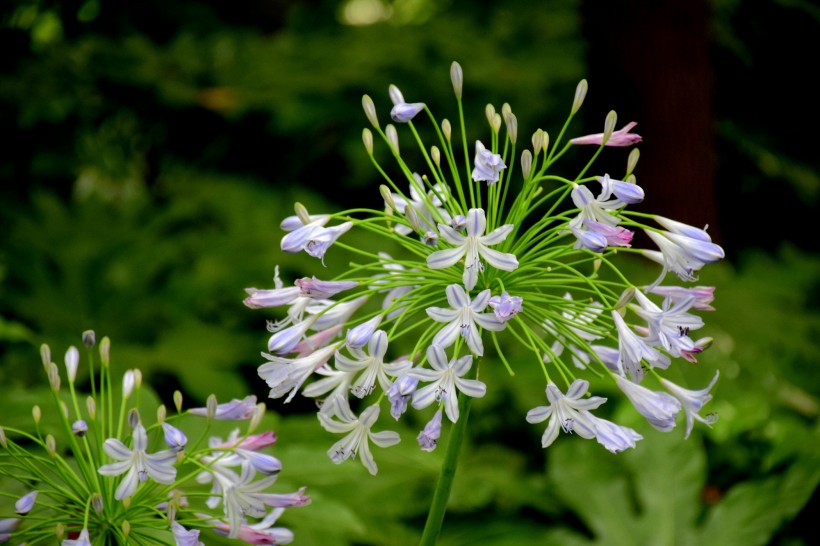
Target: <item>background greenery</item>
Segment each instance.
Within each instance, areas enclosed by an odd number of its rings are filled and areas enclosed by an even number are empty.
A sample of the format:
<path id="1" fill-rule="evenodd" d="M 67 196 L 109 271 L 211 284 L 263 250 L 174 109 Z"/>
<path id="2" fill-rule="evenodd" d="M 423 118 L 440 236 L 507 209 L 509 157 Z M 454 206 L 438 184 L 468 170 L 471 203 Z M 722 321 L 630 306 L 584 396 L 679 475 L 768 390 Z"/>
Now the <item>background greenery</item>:
<path id="1" fill-rule="evenodd" d="M 0 417 L 25 422 L 44 387 L 37 346 L 46 341 L 58 355 L 90 328 L 113 339 L 113 361 L 120 371 L 139 366 L 168 407 L 173 389 L 182 389 L 190 405 L 201 405 L 212 391 L 222 399 L 268 392 L 255 373 L 265 341 L 264 317 L 240 304 L 247 286 L 268 287 L 277 263 L 286 279 L 317 272 L 313 258 L 279 254 L 279 223 L 298 199 L 314 210 L 330 210 L 358 201 L 377 207 L 376 177 L 361 146 L 361 94 L 370 93 L 384 117 L 388 108 L 387 85 L 395 82 L 410 100 L 425 100 L 436 113 L 453 111 L 447 69 L 454 58 L 465 68 L 465 97 L 473 127 L 483 122 L 483 104 L 511 102 L 523 134 L 560 127 L 577 80 L 588 75 L 588 52 L 597 46 L 584 32 L 584 13 L 595 5 L 567 0 L 488 2 L 405 0 L 250 1 L 238 9 L 233 2 L 34 1 L 1 4 L 0 119 L 5 135 L 0 166 Z M 820 478 L 820 346 L 820 261 L 811 220 L 816 217 L 820 180 L 810 140 L 797 138 L 796 122 L 817 117 L 811 89 L 793 67 L 796 52 L 809 52 L 820 21 L 816 6 L 798 1 L 744 3 L 722 0 L 711 5 L 717 169 L 717 218 L 730 259 L 704 271 L 700 283 L 717 285 L 717 312 L 704 317 L 715 343 L 696 366 L 682 367 L 678 380 L 693 387 L 706 384 L 716 368 L 722 372 L 710 409 L 721 417 L 713 429 L 698 428 L 685 443 L 680 432 L 657 434 L 623 404 L 612 411 L 646 437 L 636 450 L 615 457 L 591 443 L 565 436 L 545 453 L 539 446 L 540 431 L 522 420 L 527 409 L 544 402 L 522 363 L 514 379 L 498 372 L 486 399 L 474 405 L 470 441 L 460 466 L 442 544 L 814 544 L 820 538 L 811 519 L 820 506 L 816 487 Z M 281 439 L 275 453 L 284 461 L 282 490 L 307 484 L 314 504 L 285 514 L 300 544 L 413 544 L 418 540 L 442 453 L 422 454 L 411 440 L 422 424 L 409 419 L 398 425 L 405 441 L 376 455 L 382 472 L 373 479 L 357 464 L 333 465 L 324 453 L 333 440 L 317 425 L 312 401 L 296 399 L 288 406 L 272 400 L 270 422 Z M 594 111 L 577 132 L 597 132 L 602 115 Z M 591 95 L 606 96 L 610 83 L 591 79 Z M 329 274 L 343 266 L 343 258 L 328 260 Z M 635 275 L 649 274 L 636 262 Z"/>

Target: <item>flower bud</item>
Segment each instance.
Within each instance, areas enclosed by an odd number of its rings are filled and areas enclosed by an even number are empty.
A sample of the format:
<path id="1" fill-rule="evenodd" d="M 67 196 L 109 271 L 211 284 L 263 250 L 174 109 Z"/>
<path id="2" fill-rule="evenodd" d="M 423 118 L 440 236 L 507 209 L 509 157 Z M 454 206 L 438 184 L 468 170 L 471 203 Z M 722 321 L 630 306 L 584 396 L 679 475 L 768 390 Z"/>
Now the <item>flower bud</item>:
<path id="1" fill-rule="evenodd" d="M 435 231 L 429 230 L 421 237 L 422 242 L 427 245 L 432 247 L 436 246 L 439 240 L 439 235 Z"/>
<path id="2" fill-rule="evenodd" d="M 63 541 L 65 534 L 65 527 L 62 523 L 58 523 L 55 527 L 55 536 L 58 542 L 59 542 Z"/>
<path id="3" fill-rule="evenodd" d="M 442 119 L 444 120 L 441 123 L 442 132 L 443 132 L 445 138 L 448 142 L 451 140 L 451 136 L 452 130 L 450 122 L 446 119 Z"/>
<path id="4" fill-rule="evenodd" d="M 511 108 L 510 104 L 506 102 L 502 104 L 501 116 L 506 120 L 507 117 L 512 114 Z"/>
<path id="5" fill-rule="evenodd" d="M 183 397 L 182 393 L 178 390 L 175 390 L 173 394 L 173 399 L 177 412 L 181 412 Z"/>
<path id="6" fill-rule="evenodd" d="M 67 372 L 68 382 L 73 384 L 75 380 L 78 366 L 79 362 L 79 352 L 77 348 L 71 345 L 67 351 L 64 359 Z"/>
<path id="7" fill-rule="evenodd" d="M 485 115 L 490 126 L 493 126 L 494 119 L 496 115 L 496 110 L 492 104 L 487 104 L 485 107 Z"/>
<path id="8" fill-rule="evenodd" d="M 433 451 L 436 447 L 441 431 L 442 414 L 441 410 L 438 410 L 433 417 L 425 426 L 418 436 L 417 440 L 422 450 L 429 452 Z"/>
<path id="9" fill-rule="evenodd" d="M 89 349 L 93 347 L 96 343 L 96 335 L 94 330 L 88 330 L 82 333 L 82 338 L 83 344 Z"/>
<path id="10" fill-rule="evenodd" d="M 208 420 L 212 420 L 215 418 L 217 411 L 217 407 L 218 403 L 215 394 L 212 394 L 208 396 L 206 403 L 207 416 Z"/>
<path id="11" fill-rule="evenodd" d="M 386 185 L 382 184 L 379 188 L 380 193 L 384 201 L 386 206 L 392 211 L 398 212 L 398 210 L 390 190 Z"/>
<path id="12" fill-rule="evenodd" d="M 394 105 L 405 102 L 403 95 L 396 85 L 390 84 L 388 89 L 390 98 Z"/>
<path id="13" fill-rule="evenodd" d="M 3 427 L 1 425 L 0 427 L 0 446 L 1 446 L 6 449 L 8 448 L 7 438 Z"/>
<path id="14" fill-rule="evenodd" d="M 100 346 L 100 351 L 101 363 L 107 368 L 110 364 L 110 340 L 107 336 L 102 339 Z"/>
<path id="15" fill-rule="evenodd" d="M 133 391 L 135 384 L 135 370 L 127 370 L 123 377 L 122 384 L 122 388 L 123 398 L 128 399 L 131 395 Z"/>
<path id="16" fill-rule="evenodd" d="M 166 513 L 167 513 L 167 519 L 169 524 L 173 524 L 175 520 L 177 507 L 176 509 L 176 504 L 172 502 L 171 501 L 168 505 Z"/>
<path id="17" fill-rule="evenodd" d="M 618 301 L 614 304 L 614 309 L 619 310 L 626 307 L 629 303 L 634 297 L 635 293 L 635 287 L 629 287 L 623 292 Z"/>
<path id="18" fill-rule="evenodd" d="M 542 149 L 543 143 L 542 136 L 543 132 L 541 129 L 537 129 L 534 133 L 532 137 L 533 151 L 533 155 L 537 157 L 540 153 Z"/>
<path id="19" fill-rule="evenodd" d="M 92 396 L 88 396 L 86 400 L 86 406 L 89 417 L 92 420 L 96 420 L 96 401 Z"/>
<path id="20" fill-rule="evenodd" d="M 51 456 L 56 456 L 56 441 L 52 434 L 47 434 L 45 441 L 46 448 L 48 452 Z"/>
<path id="21" fill-rule="evenodd" d="M 388 124 L 385 129 L 385 133 L 388 140 L 396 155 L 398 155 L 400 151 L 399 148 L 399 144 L 397 132 L 395 128 L 392 124 Z"/>
<path id="22" fill-rule="evenodd" d="M 578 83 L 576 89 L 574 99 L 571 111 L 572 115 L 576 114 L 581 107 L 583 103 L 588 90 L 588 85 L 587 80 L 583 79 Z"/>
<path id="23" fill-rule="evenodd" d="M 612 135 L 614 129 L 617 122 L 617 115 L 615 111 L 610 111 L 607 116 L 605 120 L 605 124 L 602 141 L 602 144 L 605 145 Z"/>
<path id="24" fill-rule="evenodd" d="M 441 161 L 440 151 L 438 147 L 436 146 L 432 146 L 430 151 L 433 162 L 438 166 L 440 166 L 440 159 Z"/>
<path id="25" fill-rule="evenodd" d="M 524 150 L 521 155 L 521 160 L 522 174 L 525 180 L 529 178 L 532 167 L 533 156 L 530 150 Z"/>
<path id="26" fill-rule="evenodd" d="M 128 496 L 130 497 L 127 497 L 121 501 L 124 508 L 126 509 L 130 508 L 131 503 L 132 501 L 132 497 Z"/>
<path id="27" fill-rule="evenodd" d="M 165 420 L 167 415 L 167 411 L 165 406 L 163 405 L 165 404 L 160 404 L 157 409 L 157 419 L 158 423 L 163 424 Z"/>
<path id="28" fill-rule="evenodd" d="M 124 520 L 122 524 L 122 531 L 124 536 L 127 537 L 129 536 L 131 530 L 131 526 L 128 520 Z"/>
<path id="29" fill-rule="evenodd" d="M 57 366 L 53 363 L 49 363 L 48 374 L 48 379 L 51 387 L 54 392 L 60 391 L 61 382 Z"/>
<path id="30" fill-rule="evenodd" d="M 390 115 L 392 120 L 399 123 L 405 123 L 409 122 L 420 112 L 424 109 L 425 105 L 424 103 L 401 103 L 395 105 L 391 111 Z"/>
<path id="31" fill-rule="evenodd" d="M 498 134 L 500 130 L 502 122 L 502 118 L 499 114 L 495 114 L 493 118 L 491 123 L 492 129 L 495 134 Z"/>
<path id="32" fill-rule="evenodd" d="M 373 155 L 373 135 L 369 128 L 364 128 L 362 134 L 362 139 L 367 152 L 369 155 Z"/>
<path id="33" fill-rule="evenodd" d="M 128 413 L 127 418 L 129 426 L 132 429 L 136 428 L 140 422 L 140 414 L 138 408 L 132 408 Z"/>
<path id="34" fill-rule="evenodd" d="M 548 132 L 544 131 L 542 131 L 541 136 L 541 147 L 545 154 L 547 153 L 549 144 L 549 136 Z"/>
<path id="35" fill-rule="evenodd" d="M 187 438 L 182 431 L 166 422 L 162 422 L 162 426 L 164 433 L 164 438 L 166 443 L 173 451 L 178 452 L 182 451 L 185 447 L 187 443 Z"/>
<path id="36" fill-rule="evenodd" d="M 311 221 L 310 216 L 305 206 L 299 202 L 295 202 L 294 207 L 295 213 L 299 220 L 303 225 L 308 225 Z"/>
<path id="37" fill-rule="evenodd" d="M 420 231 L 421 227 L 421 221 L 416 210 L 414 206 L 408 204 L 405 208 L 405 216 L 409 223 L 411 227 L 414 231 Z"/>
<path id="38" fill-rule="evenodd" d="M 516 144 L 517 138 L 517 133 L 518 129 L 517 118 L 514 114 L 510 113 L 511 114 L 505 116 L 504 118 L 506 125 L 508 136 L 512 144 Z"/>
<path id="39" fill-rule="evenodd" d="M 34 405 L 32 408 L 32 416 L 35 423 L 35 425 L 39 425 L 40 421 L 41 421 L 42 415 L 41 409 L 39 405 Z"/>
<path id="40" fill-rule="evenodd" d="M 40 349 L 41 357 L 44 368 L 47 374 L 49 369 L 49 365 L 51 362 L 51 352 L 49 346 L 46 344 L 42 344 Z"/>
<path id="41" fill-rule="evenodd" d="M 377 315 L 371 319 L 348 330 L 346 337 L 346 343 L 348 347 L 355 348 L 360 348 L 367 344 L 380 324 L 383 318 L 382 315 Z"/>
<path id="42" fill-rule="evenodd" d="M 256 411 L 251 418 L 248 427 L 248 434 L 250 434 L 257 429 L 266 412 L 266 404 L 263 402 L 259 402 L 256 407 Z"/>
<path id="43" fill-rule="evenodd" d="M 76 420 L 72 425 L 72 433 L 76 436 L 81 437 L 85 436 L 88 430 L 88 426 L 84 420 Z"/>
<path id="44" fill-rule="evenodd" d="M 38 493 L 37 491 L 32 491 L 25 495 L 16 501 L 15 506 L 15 513 L 19 515 L 26 515 L 33 509 Z"/>
<path id="45" fill-rule="evenodd" d="M 70 418 L 69 417 L 69 412 L 67 404 L 63 401 L 60 401 L 60 407 L 66 419 Z"/>
<path id="46" fill-rule="evenodd" d="M 456 61 L 451 64 L 450 74 L 451 80 L 456 98 L 461 100 L 462 96 L 463 82 L 463 72 L 461 66 Z"/>
<path id="47" fill-rule="evenodd" d="M 639 148 L 633 148 L 629 154 L 628 159 L 626 173 L 627 179 L 634 170 L 638 162 L 640 155 Z"/>
<path id="48" fill-rule="evenodd" d="M 379 127 L 375 106 L 372 100 L 368 95 L 364 95 L 362 99 L 362 105 L 365 113 L 368 120 L 375 128 Z"/>
<path id="49" fill-rule="evenodd" d="M 93 509 L 97 515 L 101 515 L 104 508 L 103 499 L 100 493 L 94 492 L 91 496 L 91 505 Z"/>

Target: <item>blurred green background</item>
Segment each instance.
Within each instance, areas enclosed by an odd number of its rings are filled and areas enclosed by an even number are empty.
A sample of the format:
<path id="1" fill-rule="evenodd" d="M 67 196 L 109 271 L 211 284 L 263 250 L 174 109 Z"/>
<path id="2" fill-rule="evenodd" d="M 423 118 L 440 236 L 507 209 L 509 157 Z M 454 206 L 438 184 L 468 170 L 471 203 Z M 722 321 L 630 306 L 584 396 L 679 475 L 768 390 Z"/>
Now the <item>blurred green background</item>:
<path id="1" fill-rule="evenodd" d="M 299 199 L 313 211 L 330 211 L 355 203 L 378 207 L 377 177 L 361 144 L 361 95 L 370 94 L 386 120 L 388 83 L 396 83 L 409 101 L 425 101 L 440 117 L 456 117 L 448 73 L 453 59 L 464 67 L 468 126 L 480 130 L 485 104 L 510 102 L 526 139 L 535 129 L 560 130 L 578 80 L 587 77 L 591 89 L 574 134 L 600 132 L 607 110 L 616 109 L 622 124 L 634 119 L 644 140 L 637 176 L 649 195 L 644 209 L 703 226 L 727 249 L 727 261 L 704 269 L 699 284 L 716 284 L 716 312 L 704 316 L 715 343 L 696 366 L 682 367 L 678 381 L 698 389 L 721 370 L 711 407 L 721 419 L 683 442 L 681 430 L 656 434 L 624 404 L 613 411 L 645 436 L 638 449 L 616 456 L 578 438 L 564 437 L 546 452 L 539 447 L 540 430 L 523 421 L 527 409 L 543 403 L 543 390 L 531 389 L 525 368 L 512 380 L 499 371 L 487 398 L 474 405 L 471 430 L 445 524 L 441 544 L 808 545 L 820 542 L 813 517 L 820 509 L 820 428 L 820 263 L 815 235 L 820 179 L 814 139 L 802 138 L 803 126 L 820 120 L 806 59 L 816 57 L 820 10 L 813 2 L 565 0 L 490 2 L 459 0 L 190 1 L 6 0 L 0 5 L 0 119 L 4 136 L 0 159 L 0 417 L 24 420 L 45 386 L 37 347 L 47 341 L 58 356 L 88 328 L 113 338 L 113 361 L 120 371 L 138 366 L 166 405 L 177 388 L 191 405 L 201 405 L 212 391 L 221 399 L 268 392 L 255 373 L 265 344 L 264 314 L 242 306 L 245 286 L 270 287 L 276 264 L 286 281 L 318 271 L 314 258 L 279 253 L 279 222 Z M 381 473 L 373 479 L 357 464 L 333 465 L 324 453 L 335 439 L 319 428 L 312 400 L 297 399 L 288 406 L 270 401 L 271 422 L 281 439 L 275 453 L 284 461 L 282 490 L 306 484 L 315 501 L 310 507 L 288 511 L 281 522 L 295 530 L 298 544 L 416 544 L 443 453 L 420 453 L 412 439 L 423 423 L 402 420 L 403 444 L 376 454 Z M 604 153 L 602 166 L 622 165 L 626 154 Z M 344 266 L 339 258 L 328 262 L 328 274 Z"/>

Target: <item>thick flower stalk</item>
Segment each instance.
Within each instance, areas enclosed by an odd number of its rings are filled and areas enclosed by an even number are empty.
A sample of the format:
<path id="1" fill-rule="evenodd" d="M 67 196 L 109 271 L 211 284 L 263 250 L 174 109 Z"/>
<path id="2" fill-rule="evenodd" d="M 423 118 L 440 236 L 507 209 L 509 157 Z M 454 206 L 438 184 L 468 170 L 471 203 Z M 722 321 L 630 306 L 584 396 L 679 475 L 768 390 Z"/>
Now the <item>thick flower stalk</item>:
<path id="1" fill-rule="evenodd" d="M 463 116 L 461 67 L 454 62 L 450 73 L 458 106 L 458 121 L 437 120 L 424 102 L 407 103 L 397 87 L 390 86 L 393 125 L 381 126 L 374 101 L 366 95 L 362 104 L 371 127 L 363 130 L 364 147 L 384 182 L 364 208 L 312 215 L 297 202 L 294 215 L 283 220 L 282 249 L 320 257 L 312 279 L 340 289 L 312 300 L 296 286 L 287 289 L 277 276 L 273 291 L 250 289 L 249 307 L 280 307 L 269 349 L 260 374 L 273 388 L 270 396 L 292 398 L 297 392 L 320 399 L 320 423 L 330 432 L 348 434 L 328 451 L 337 464 L 358 453 L 371 474 L 377 470 L 367 439 L 381 446 L 390 443 L 370 432 L 383 406 L 398 420 L 410 407 L 425 414 L 417 439 L 422 450 L 434 450 L 442 433 L 442 411 L 454 437 L 461 439 L 469 401 L 496 387 L 478 380 L 481 367 L 501 365 L 514 372 L 504 349 L 514 344 L 532 353 L 527 365 L 539 367 L 548 403 L 520 417 L 532 423 L 548 422 L 541 445 L 548 448 L 562 432 L 594 440 L 613 453 L 634 447 L 642 437 L 637 432 L 594 415 L 606 398 L 589 395 L 590 384 L 579 374 L 602 376 L 659 430 L 670 431 L 684 408 L 688 435 L 694 421 L 713 422 L 699 414 L 714 382 L 702 391 L 686 390 L 661 377 L 674 361 L 694 362 L 711 340 L 689 337 L 705 323 L 696 313 L 712 309 L 713 288 L 677 286 L 674 281 L 693 282 L 700 268 L 723 257 L 723 251 L 703 229 L 629 208 L 646 197 L 633 174 L 639 154 L 633 149 L 622 173 L 596 172 L 595 159 L 608 147 L 626 147 L 642 141 L 631 122 L 616 132 L 617 115 L 607 115 L 602 133 L 567 139 L 566 134 L 587 93 L 587 81 L 580 82 L 566 123 L 553 141 L 543 129 L 534 130 L 531 149 L 520 151 L 519 124 L 509 105 L 485 107 L 488 128 L 468 131 Z M 625 253 L 647 258 L 648 268 L 657 267 L 657 279 L 648 285 L 629 280 L 617 265 Z M 573 145 L 591 145 L 589 162 L 572 175 L 557 162 Z M 358 230 L 374 239 L 373 248 L 400 248 L 391 256 L 344 243 L 344 232 Z M 322 278 L 323 264 L 339 260 L 343 252 L 353 257 L 337 278 Z M 379 138 L 396 163 L 392 166 L 380 165 L 373 151 Z M 657 247 L 641 249 L 632 246 L 635 230 L 644 230 Z M 400 150 L 417 144 L 422 162 L 407 164 Z M 429 123 L 436 142 L 425 144 L 415 124 Z M 452 473 L 458 449 L 447 450 L 446 472 Z M 450 485 L 440 483 L 433 511 L 444 509 L 439 493 Z M 436 531 L 425 532 L 425 541 L 435 540 Z"/>
<path id="2" fill-rule="evenodd" d="M 0 426 L 0 476 L 18 482 L 30 492 L 13 499 L 14 495 L 0 493 L 0 543 L 76 546 L 133 544 L 138 545 L 201 546 L 213 532 L 253 544 L 290 543 L 294 535 L 284 527 L 271 527 L 285 509 L 310 502 L 303 489 L 283 494 L 270 491 L 282 467 L 280 460 L 262 450 L 276 443 L 273 431 L 251 434 L 259 424 L 266 408 L 254 396 L 219 404 L 212 395 L 206 407 L 182 411 L 182 393 L 174 393 L 175 414 L 169 416 L 165 405 L 158 406 L 155 418 L 147 419 L 136 409 L 143 389 L 140 370 L 127 370 L 118 382 L 110 365 L 110 341 L 105 337 L 99 345 L 100 365 L 95 369 L 95 333 L 87 332 L 82 336 L 87 349 L 90 395 L 81 397 L 75 386 L 80 360 L 78 348 L 70 347 L 65 355 L 66 390 L 58 366 L 52 361 L 50 348 L 44 344 L 40 352 L 53 394 L 54 414 L 62 425 L 61 434 L 44 436 L 39 425 L 45 411 L 36 405 L 33 410 L 34 432 Z M 216 435 L 204 442 L 209 432 L 221 428 L 219 421 L 247 421 L 245 432 L 236 427 L 225 441 Z M 207 418 L 206 432 L 195 441 L 189 441 L 183 425 L 201 417 Z"/>

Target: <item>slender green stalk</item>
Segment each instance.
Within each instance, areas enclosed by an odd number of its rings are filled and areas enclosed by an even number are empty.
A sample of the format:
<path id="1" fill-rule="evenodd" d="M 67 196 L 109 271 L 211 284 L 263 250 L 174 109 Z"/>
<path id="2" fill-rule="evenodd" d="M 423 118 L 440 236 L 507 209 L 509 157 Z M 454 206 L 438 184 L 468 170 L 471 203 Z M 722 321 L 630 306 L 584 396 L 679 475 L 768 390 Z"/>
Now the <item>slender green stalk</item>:
<path id="1" fill-rule="evenodd" d="M 462 394 L 459 398 L 459 419 L 453 426 L 451 430 L 445 457 L 435 490 L 433 499 L 420 543 L 421 546 L 434 546 L 440 533 L 451 489 L 457 466 L 460 451 L 465 435 L 472 398 Z"/>

